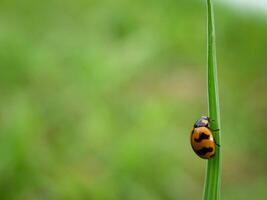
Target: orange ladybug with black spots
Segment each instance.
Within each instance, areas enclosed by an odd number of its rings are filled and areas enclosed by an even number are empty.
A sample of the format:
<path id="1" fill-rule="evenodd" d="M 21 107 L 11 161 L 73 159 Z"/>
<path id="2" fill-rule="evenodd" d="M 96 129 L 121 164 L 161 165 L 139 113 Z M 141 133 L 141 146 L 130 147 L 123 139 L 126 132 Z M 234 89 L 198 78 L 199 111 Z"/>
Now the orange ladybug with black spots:
<path id="1" fill-rule="evenodd" d="M 199 119 L 198 119 L 194 125 L 194 127 L 191 134 L 191 145 L 195 153 L 200 157 L 204 159 L 208 159 L 212 158 L 215 154 L 216 148 L 216 143 L 214 139 L 212 131 L 209 126 L 210 121 L 209 117 L 205 116 L 203 116 Z"/>

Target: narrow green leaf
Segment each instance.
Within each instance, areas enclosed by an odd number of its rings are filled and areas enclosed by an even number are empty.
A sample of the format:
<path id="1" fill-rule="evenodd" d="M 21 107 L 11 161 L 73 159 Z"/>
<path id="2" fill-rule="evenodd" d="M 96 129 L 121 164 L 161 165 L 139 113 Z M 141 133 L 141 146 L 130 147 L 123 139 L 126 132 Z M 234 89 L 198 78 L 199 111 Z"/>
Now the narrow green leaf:
<path id="1" fill-rule="evenodd" d="M 211 130 L 215 130 L 219 129 L 219 131 L 214 132 L 214 136 L 216 143 L 221 146 L 220 130 L 220 120 L 219 97 L 218 89 L 217 70 L 216 53 L 215 34 L 214 13 L 213 9 L 212 0 L 207 0 L 207 10 L 208 38 L 208 99 L 209 117 L 212 119 L 211 124 Z M 220 200 L 221 176 L 221 147 L 217 147 L 215 156 L 207 161 L 206 173 L 203 200 Z"/>

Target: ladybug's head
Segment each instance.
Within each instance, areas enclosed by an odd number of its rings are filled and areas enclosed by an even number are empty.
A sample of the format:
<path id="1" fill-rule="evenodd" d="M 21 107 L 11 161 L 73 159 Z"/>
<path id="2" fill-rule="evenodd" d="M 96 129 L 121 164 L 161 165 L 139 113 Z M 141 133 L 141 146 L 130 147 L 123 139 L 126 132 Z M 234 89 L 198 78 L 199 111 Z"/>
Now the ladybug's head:
<path id="1" fill-rule="evenodd" d="M 208 127 L 209 125 L 210 120 L 209 117 L 205 116 L 200 117 L 196 122 L 195 121 L 194 128 L 201 127 Z"/>

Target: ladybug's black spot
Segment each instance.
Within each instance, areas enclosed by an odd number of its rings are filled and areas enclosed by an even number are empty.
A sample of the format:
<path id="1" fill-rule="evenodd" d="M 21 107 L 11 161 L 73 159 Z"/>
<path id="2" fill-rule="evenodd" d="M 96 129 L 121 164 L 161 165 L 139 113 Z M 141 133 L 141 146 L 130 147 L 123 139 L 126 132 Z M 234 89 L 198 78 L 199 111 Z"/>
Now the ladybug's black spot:
<path id="1" fill-rule="evenodd" d="M 208 153 L 213 151 L 213 148 L 211 147 L 208 148 L 204 147 L 203 148 L 195 152 L 199 155 L 204 155 Z"/>
<path id="2" fill-rule="evenodd" d="M 210 137 L 210 136 L 202 132 L 199 137 L 200 138 L 196 138 L 194 139 L 196 143 L 197 141 L 198 143 L 205 139 L 209 139 Z"/>

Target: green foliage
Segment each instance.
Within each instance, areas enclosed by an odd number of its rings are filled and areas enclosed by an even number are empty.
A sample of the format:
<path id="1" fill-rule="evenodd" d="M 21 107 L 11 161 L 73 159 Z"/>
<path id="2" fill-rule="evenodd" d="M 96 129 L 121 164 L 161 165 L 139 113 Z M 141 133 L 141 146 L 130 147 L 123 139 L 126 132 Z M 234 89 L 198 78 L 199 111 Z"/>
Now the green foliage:
<path id="1" fill-rule="evenodd" d="M 216 148 L 216 152 L 215 156 L 211 159 L 207 161 L 207 168 L 206 173 L 204 193 L 203 200 L 220 200 L 221 174 L 221 149 L 220 147 L 221 143 L 220 130 L 221 129 L 220 124 L 220 116 L 219 99 L 217 71 L 216 51 L 215 34 L 215 27 L 214 16 L 213 5 L 211 0 L 207 0 L 207 8 L 208 40 L 208 98 L 209 116 L 211 119 L 211 130 L 219 130 L 214 132 L 214 138 L 218 146 Z"/>
<path id="2" fill-rule="evenodd" d="M 206 114 L 205 87 L 205 74 L 202 69 L 206 62 L 205 40 L 205 15 L 203 2 L 190 0 L 144 1 L 81 0 L 73 1 L 39 1 L 33 0 L 17 1 L 1 0 L 0 5 L 0 144 L 0 200 L 27 200 L 31 199 L 46 200 L 121 200 L 158 200 L 201 199 L 204 164 L 194 155 L 188 142 L 190 129 L 195 118 L 199 117 L 200 113 Z M 266 77 L 267 27 L 265 21 L 255 17 L 243 16 L 223 7 L 216 7 L 217 29 L 219 63 L 223 68 L 219 75 L 222 104 L 224 164 L 222 199 L 232 200 L 263 199 L 267 196 L 266 186 L 267 174 L 265 169 L 267 152 L 266 141 Z"/>

